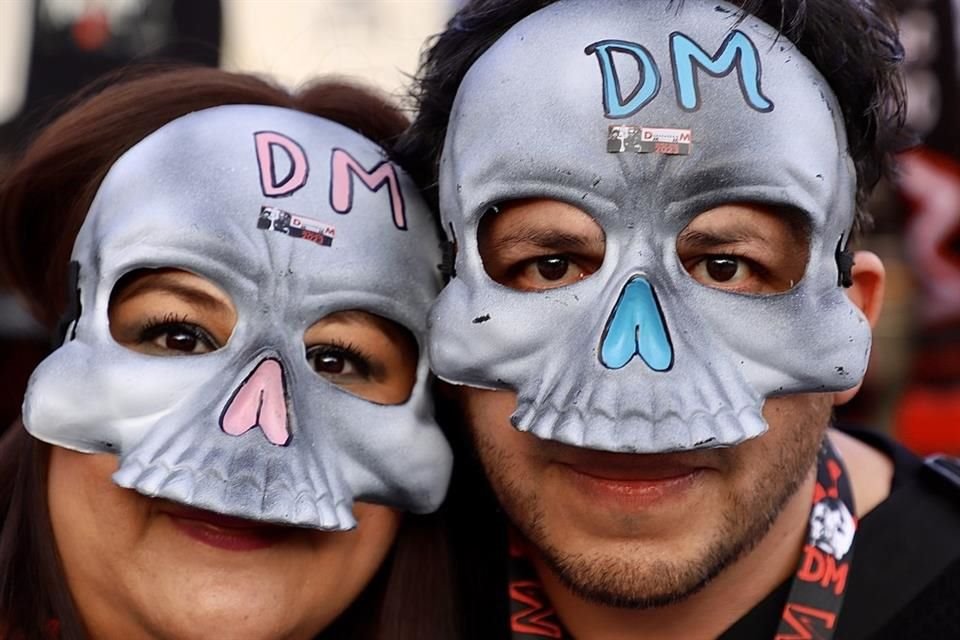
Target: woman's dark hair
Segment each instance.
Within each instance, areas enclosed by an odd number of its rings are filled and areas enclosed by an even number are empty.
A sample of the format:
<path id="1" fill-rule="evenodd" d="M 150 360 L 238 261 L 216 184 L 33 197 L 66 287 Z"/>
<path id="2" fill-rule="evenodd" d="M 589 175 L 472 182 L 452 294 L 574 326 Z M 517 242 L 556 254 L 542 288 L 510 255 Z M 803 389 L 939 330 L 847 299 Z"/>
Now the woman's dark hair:
<path id="1" fill-rule="evenodd" d="M 879 178 L 890 173 L 893 153 L 906 143 L 899 133 L 905 112 L 905 93 L 899 68 L 903 56 L 893 12 L 883 1 L 839 0 L 731 0 L 745 11 L 778 28 L 821 72 L 838 98 L 844 117 L 850 151 L 856 167 L 858 179 L 856 228 L 869 225 L 866 200 Z M 417 160 L 414 169 L 424 171 L 413 177 L 426 187 L 427 199 L 436 207 L 439 159 L 454 98 L 467 71 L 488 48 L 517 22 L 556 0 L 470 0 L 454 15 L 444 31 L 434 37 L 424 55 L 412 94 L 419 113 L 397 147 L 401 160 Z M 661 0 L 679 6 L 683 0 Z"/>
<path id="2" fill-rule="evenodd" d="M 322 81 L 294 94 L 255 77 L 206 68 L 152 68 L 112 76 L 71 100 L 71 108 L 42 131 L 0 184 L 0 268 L 37 318 L 52 331 L 65 309 L 69 258 L 74 240 L 98 187 L 111 165 L 129 148 L 170 121 L 194 111 L 226 104 L 259 104 L 292 108 L 339 122 L 378 143 L 388 153 L 408 122 L 404 115 L 377 94 L 343 81 Z M 52 533 L 46 497 L 46 467 L 50 446 L 33 439 L 16 423 L 0 442 L 0 635 L 5 638 L 78 640 L 86 637 L 66 583 Z M 434 515 L 405 518 L 390 556 L 360 598 L 319 638 L 332 639 L 407 640 L 456 637 L 448 574 L 448 551 Z"/>

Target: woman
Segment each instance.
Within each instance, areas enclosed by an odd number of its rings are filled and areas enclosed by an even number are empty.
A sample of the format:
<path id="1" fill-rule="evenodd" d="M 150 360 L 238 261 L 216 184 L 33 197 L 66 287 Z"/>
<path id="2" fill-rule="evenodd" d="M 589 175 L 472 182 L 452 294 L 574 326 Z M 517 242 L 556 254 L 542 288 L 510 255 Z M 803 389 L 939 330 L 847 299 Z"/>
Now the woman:
<path id="1" fill-rule="evenodd" d="M 446 555 L 428 516 L 401 517 L 397 509 L 429 512 L 441 502 L 450 471 L 449 450 L 431 416 L 421 338 L 427 306 L 439 287 L 434 223 L 409 180 L 386 159 L 390 143 L 406 124 L 401 114 L 378 98 L 349 84 L 321 83 L 293 96 L 259 79 L 204 68 L 148 73 L 93 92 L 42 132 L 0 187 L 2 259 L 9 278 L 47 327 L 59 322 L 63 342 L 33 374 L 24 405 L 24 430 L 16 424 L 0 446 L 0 629 L 6 638 L 390 638 L 455 637 L 446 600 Z"/>

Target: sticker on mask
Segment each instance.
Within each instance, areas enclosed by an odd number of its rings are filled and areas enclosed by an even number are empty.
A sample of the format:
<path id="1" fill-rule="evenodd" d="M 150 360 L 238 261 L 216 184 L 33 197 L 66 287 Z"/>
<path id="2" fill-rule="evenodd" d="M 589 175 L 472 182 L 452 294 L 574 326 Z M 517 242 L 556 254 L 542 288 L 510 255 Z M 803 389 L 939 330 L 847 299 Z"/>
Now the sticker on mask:
<path id="1" fill-rule="evenodd" d="M 669 155 L 685 155 L 689 154 L 692 141 L 692 133 L 690 129 L 643 127 L 635 125 L 612 125 L 608 126 L 607 151 L 613 153 L 635 152 L 640 153 L 659 153 Z"/>
<path id="2" fill-rule="evenodd" d="M 322 246 L 331 246 L 335 236 L 335 227 L 304 216 L 296 215 L 276 207 L 262 206 L 257 222 L 257 228 L 265 230 L 271 229 L 294 238 L 300 238 L 311 241 Z"/>

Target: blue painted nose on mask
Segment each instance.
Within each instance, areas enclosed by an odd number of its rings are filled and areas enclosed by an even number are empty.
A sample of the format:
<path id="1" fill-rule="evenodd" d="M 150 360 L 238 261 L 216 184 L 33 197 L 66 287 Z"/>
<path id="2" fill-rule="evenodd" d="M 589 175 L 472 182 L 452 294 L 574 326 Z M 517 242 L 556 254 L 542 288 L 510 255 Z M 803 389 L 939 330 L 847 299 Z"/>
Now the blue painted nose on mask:
<path id="1" fill-rule="evenodd" d="M 665 371 L 670 369 L 673 363 L 673 350 L 662 312 L 653 289 L 649 282 L 641 276 L 634 276 L 625 285 L 609 319 L 602 339 L 600 358 L 602 364 L 609 369 L 619 369 L 627 365 L 635 355 L 639 355 L 646 365 L 656 371 Z"/>

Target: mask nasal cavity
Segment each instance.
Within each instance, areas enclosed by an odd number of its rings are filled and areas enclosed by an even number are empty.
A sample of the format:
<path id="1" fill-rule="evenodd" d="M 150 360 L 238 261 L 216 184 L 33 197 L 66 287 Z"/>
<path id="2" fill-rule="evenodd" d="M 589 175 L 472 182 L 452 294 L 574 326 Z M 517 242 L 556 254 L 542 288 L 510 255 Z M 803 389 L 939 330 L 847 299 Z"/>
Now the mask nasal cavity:
<path id="1" fill-rule="evenodd" d="M 634 276 L 624 286 L 605 328 L 601 344 L 600 359 L 602 364 L 609 369 L 619 369 L 626 366 L 637 354 L 648 367 L 656 371 L 665 371 L 671 369 L 673 362 L 673 350 L 664 318 L 652 286 L 643 276 Z"/>
<path id="2" fill-rule="evenodd" d="M 290 438 L 287 416 L 284 373 L 281 362 L 275 358 L 266 358 L 259 363 L 253 371 L 234 392 L 221 415 L 220 422 L 221 430 L 230 435 L 239 436 L 258 426 L 269 442 L 275 445 L 286 445 Z"/>

